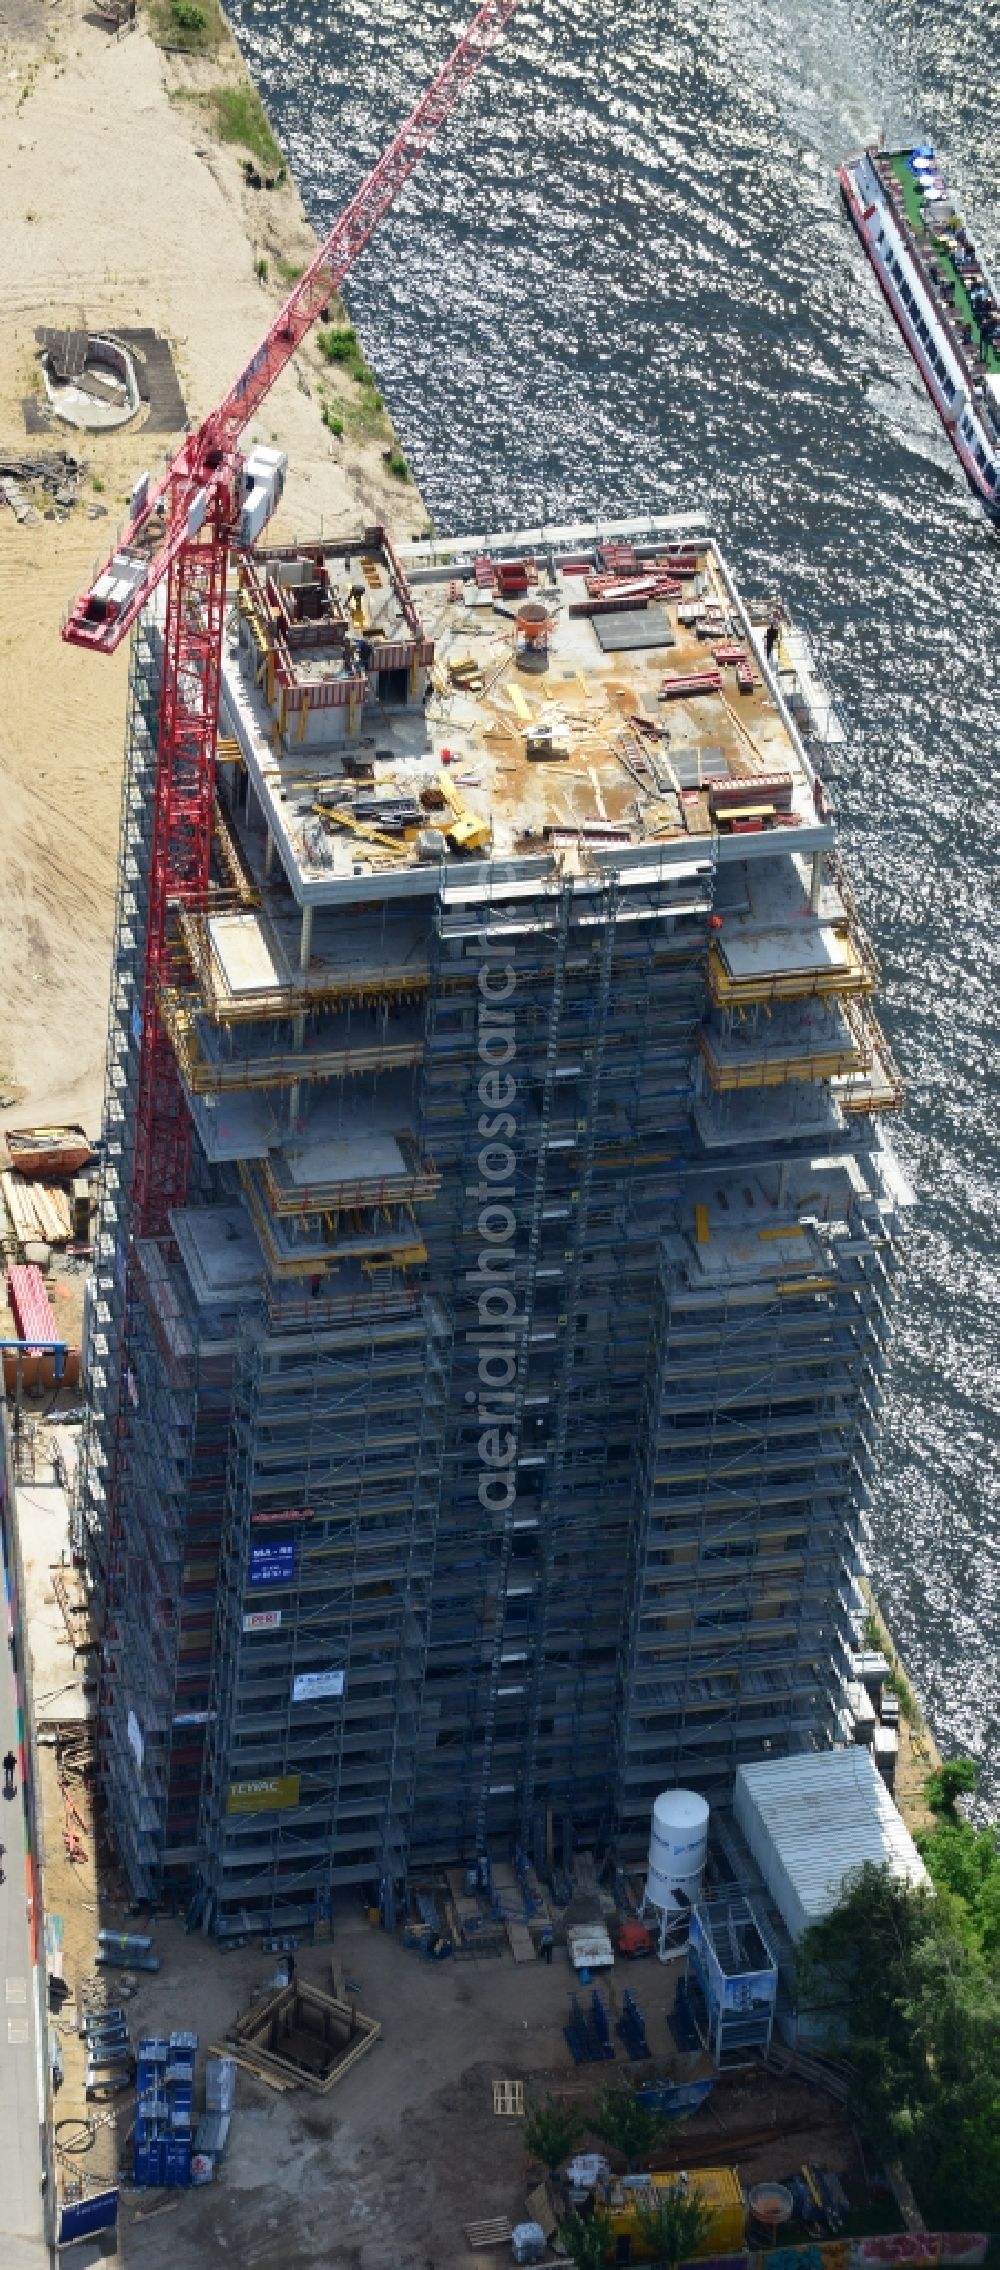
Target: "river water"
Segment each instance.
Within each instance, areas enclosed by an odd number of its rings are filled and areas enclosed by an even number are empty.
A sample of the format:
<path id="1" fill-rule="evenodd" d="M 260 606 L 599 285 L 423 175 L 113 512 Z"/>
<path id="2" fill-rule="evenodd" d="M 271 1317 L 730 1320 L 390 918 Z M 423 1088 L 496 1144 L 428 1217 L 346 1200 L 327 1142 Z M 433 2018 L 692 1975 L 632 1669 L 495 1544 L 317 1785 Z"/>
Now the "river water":
<path id="1" fill-rule="evenodd" d="M 918 1192 L 875 1512 L 877 1586 L 941 1745 L 977 1755 L 992 1809 L 1000 1799 L 996 1442 L 997 1372 L 997 1093 L 990 901 L 996 858 L 994 657 L 1000 628 L 1000 545 L 973 500 L 840 209 L 833 169 L 843 155 L 875 135 L 931 134 L 994 264 L 1000 236 L 1000 113 L 992 95 L 1000 53 L 1000 0 L 642 0 L 530 0 L 358 264 L 346 297 L 435 523 L 442 532 L 695 506 L 707 510 L 747 589 L 781 593 L 814 631 L 850 740 L 834 786 L 847 858 L 884 966 L 884 1020 L 909 1084 L 897 1145 Z M 318 231 L 328 226 L 449 50 L 467 10 L 438 0 L 231 0 L 230 15 Z"/>

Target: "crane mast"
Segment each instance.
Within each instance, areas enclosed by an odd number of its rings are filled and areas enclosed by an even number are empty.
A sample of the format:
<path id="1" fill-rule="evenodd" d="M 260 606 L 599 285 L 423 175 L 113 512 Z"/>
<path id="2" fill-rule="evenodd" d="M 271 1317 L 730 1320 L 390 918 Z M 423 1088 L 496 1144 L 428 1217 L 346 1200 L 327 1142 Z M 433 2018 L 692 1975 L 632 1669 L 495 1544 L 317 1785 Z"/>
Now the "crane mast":
<path id="1" fill-rule="evenodd" d="M 170 906 L 199 900 L 209 885 L 222 652 L 229 551 L 239 540 L 246 475 L 238 444 L 280 375 L 323 312 L 483 61 L 504 31 L 521 0 L 486 0 L 442 69 L 335 224 L 225 397 L 184 441 L 157 484 L 142 480 L 133 494 L 130 522 L 102 572 L 71 608 L 62 634 L 69 642 L 108 654 L 120 644 L 165 577 L 166 594 L 139 1060 L 131 1217 L 131 1237 L 165 1234 L 171 1210 L 184 1202 L 188 1184 L 191 1124 L 175 1059 L 159 1010 L 160 990 L 168 976 Z"/>

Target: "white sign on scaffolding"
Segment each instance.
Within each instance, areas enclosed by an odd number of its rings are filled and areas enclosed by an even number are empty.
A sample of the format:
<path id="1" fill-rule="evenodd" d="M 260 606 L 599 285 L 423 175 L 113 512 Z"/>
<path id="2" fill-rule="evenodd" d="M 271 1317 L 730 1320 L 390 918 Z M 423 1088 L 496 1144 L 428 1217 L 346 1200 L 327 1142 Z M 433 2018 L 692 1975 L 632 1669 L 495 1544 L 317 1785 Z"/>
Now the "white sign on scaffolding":
<path id="1" fill-rule="evenodd" d="M 282 1620 L 282 1611 L 278 1609 L 247 1612 L 242 1619 L 242 1630 L 244 1634 L 280 1628 Z"/>
<path id="2" fill-rule="evenodd" d="M 292 1703 L 308 1700 L 342 1696 L 345 1690 L 346 1674 L 343 1669 L 301 1674 L 293 1678 Z"/>

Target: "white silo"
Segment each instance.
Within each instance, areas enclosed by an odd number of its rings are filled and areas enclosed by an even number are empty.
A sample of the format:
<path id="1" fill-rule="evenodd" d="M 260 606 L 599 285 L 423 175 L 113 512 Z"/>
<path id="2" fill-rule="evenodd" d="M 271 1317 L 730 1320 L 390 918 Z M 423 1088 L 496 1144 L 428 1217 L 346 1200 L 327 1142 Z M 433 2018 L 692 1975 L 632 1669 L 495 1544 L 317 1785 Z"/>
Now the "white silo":
<path id="1" fill-rule="evenodd" d="M 709 1807 L 704 1797 L 681 1787 L 664 1791 L 654 1800 L 643 1912 L 651 1911 L 659 1923 L 659 1955 L 664 1961 L 687 1948 L 690 1907 L 700 1893 L 707 1854 Z"/>

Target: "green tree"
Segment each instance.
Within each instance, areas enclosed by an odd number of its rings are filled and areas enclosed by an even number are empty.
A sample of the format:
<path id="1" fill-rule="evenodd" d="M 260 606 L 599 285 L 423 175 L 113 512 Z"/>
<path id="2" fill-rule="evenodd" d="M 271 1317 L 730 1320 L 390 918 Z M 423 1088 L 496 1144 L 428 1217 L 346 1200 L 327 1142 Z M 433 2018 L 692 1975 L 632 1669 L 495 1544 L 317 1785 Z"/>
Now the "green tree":
<path id="1" fill-rule="evenodd" d="M 636 2196 L 636 2215 L 645 2243 L 652 2251 L 654 2260 L 668 2270 L 677 2270 L 678 2265 L 689 2260 L 708 2235 L 712 2222 L 712 2214 L 703 2196 L 695 2189 L 686 2189 L 682 2178 L 668 2187 L 651 2185 L 645 2196 Z"/>
<path id="2" fill-rule="evenodd" d="M 623 2155 L 630 2171 L 656 2148 L 664 2133 L 665 2123 L 661 2117 L 640 2103 L 634 2091 L 626 2085 L 606 2090 L 591 2117 L 590 2125 L 603 2141 Z"/>
<path id="3" fill-rule="evenodd" d="M 978 1830 L 956 1812 L 955 1795 L 973 1790 L 975 1769 L 970 1760 L 957 1760 L 928 1778 L 924 1791 L 937 1815 L 934 1828 L 917 1836 L 917 1843 L 934 1883 L 956 1896 L 965 1912 L 966 1936 L 989 1961 L 1000 1957 L 1000 1841 L 994 1828 Z M 955 1779 L 958 1769 L 970 1768 L 961 1774 L 960 1782 Z"/>
<path id="4" fill-rule="evenodd" d="M 967 1757 L 961 1757 L 946 1762 L 925 1780 L 924 1793 L 927 1804 L 934 1813 L 957 1820 L 957 1798 L 961 1795 L 973 1793 L 976 1783 L 977 1769 L 974 1761 Z"/>
<path id="5" fill-rule="evenodd" d="M 568 2213 L 559 2226 L 559 2238 L 576 2270 L 603 2270 L 603 2266 L 612 2250 L 613 2238 L 610 2220 L 604 2212 L 597 2208 L 587 2217 L 574 2212 Z"/>
<path id="6" fill-rule="evenodd" d="M 529 2106 L 524 2127 L 525 2142 L 530 2153 L 542 2161 L 553 2173 L 571 2153 L 582 2131 L 583 2119 L 578 2109 L 549 2095 L 543 2101 Z"/>
<path id="7" fill-rule="evenodd" d="M 991 2227 L 1000 2193 L 1000 1967 L 995 1956 L 984 1952 L 965 1901 L 947 1888 L 915 1887 L 868 1863 L 847 1885 L 837 1908 L 807 1935 L 798 1952 L 803 1998 L 833 2005 L 848 2029 L 855 2113 L 879 2151 L 900 2158 L 932 2228 Z"/>

